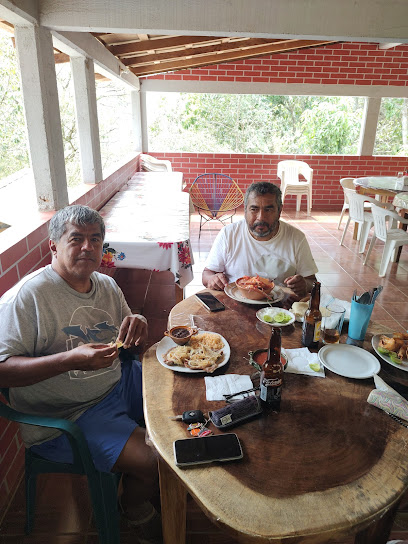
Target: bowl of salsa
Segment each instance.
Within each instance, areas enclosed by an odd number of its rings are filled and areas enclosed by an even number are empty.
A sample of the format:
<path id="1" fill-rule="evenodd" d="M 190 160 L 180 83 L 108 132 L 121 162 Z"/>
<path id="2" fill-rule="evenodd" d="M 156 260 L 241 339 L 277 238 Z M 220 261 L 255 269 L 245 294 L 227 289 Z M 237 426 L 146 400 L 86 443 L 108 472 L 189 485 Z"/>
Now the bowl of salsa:
<path id="1" fill-rule="evenodd" d="M 195 333 L 196 335 L 199 329 L 187 326 L 182 326 L 178 325 L 164 332 L 164 335 L 172 339 L 176 344 L 181 345 L 185 345 L 191 338 Z"/>

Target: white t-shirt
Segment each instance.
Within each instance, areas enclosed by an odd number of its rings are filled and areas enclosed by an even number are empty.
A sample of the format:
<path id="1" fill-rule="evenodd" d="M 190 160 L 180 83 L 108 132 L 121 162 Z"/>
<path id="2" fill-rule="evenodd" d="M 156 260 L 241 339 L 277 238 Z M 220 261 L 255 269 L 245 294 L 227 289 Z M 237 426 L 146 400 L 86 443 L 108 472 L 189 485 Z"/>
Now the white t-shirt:
<path id="1" fill-rule="evenodd" d="M 282 284 L 284 279 L 295 274 L 299 274 L 305 277 L 315 274 L 318 270 L 306 238 L 303 232 L 280 219 L 278 233 L 269 241 L 258 241 L 251 236 L 245 220 L 243 220 L 224 227 L 218 234 L 206 260 L 205 267 L 215 272 L 224 272 L 230 283 L 245 275 L 252 276 L 259 275 L 270 279 Z"/>

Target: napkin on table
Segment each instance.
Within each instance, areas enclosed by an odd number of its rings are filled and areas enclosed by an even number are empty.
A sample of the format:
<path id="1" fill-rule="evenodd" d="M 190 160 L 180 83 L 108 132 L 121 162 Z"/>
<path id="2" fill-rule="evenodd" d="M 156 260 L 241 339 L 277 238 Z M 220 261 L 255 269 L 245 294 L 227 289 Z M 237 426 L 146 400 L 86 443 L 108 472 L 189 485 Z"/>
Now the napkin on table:
<path id="1" fill-rule="evenodd" d="M 282 352 L 284 352 L 288 359 L 288 365 L 285 372 L 291 373 L 302 374 L 319 377 L 325 377 L 324 367 L 320 364 L 317 353 L 310 352 L 308 348 L 286 349 L 282 348 Z M 308 365 L 315 364 L 320 366 L 319 371 L 315 371 Z"/>
<path id="2" fill-rule="evenodd" d="M 387 412 L 407 421 L 408 421 L 408 401 L 404 398 L 379 377 L 374 374 L 374 381 L 377 388 L 371 391 L 367 399 L 367 402 Z"/>
<path id="3" fill-rule="evenodd" d="M 253 388 L 253 384 L 249 375 L 226 374 L 224 375 L 216 376 L 212 377 L 208 376 L 204 377 L 206 388 L 206 399 L 209 401 L 214 401 L 225 400 L 224 395 L 233 395 L 242 391 L 245 391 Z M 236 400 L 244 398 L 244 395 L 237 395 Z M 248 393 L 253 394 L 255 393 Z"/>

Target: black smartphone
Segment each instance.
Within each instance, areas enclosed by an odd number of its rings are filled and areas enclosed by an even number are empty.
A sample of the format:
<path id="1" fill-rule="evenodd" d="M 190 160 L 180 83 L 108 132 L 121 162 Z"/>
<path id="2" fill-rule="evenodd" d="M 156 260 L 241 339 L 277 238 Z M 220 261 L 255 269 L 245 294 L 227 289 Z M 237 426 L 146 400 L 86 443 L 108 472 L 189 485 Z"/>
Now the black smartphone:
<path id="1" fill-rule="evenodd" d="M 232 433 L 208 436 L 207 437 L 176 440 L 173 444 L 175 460 L 176 465 L 181 467 L 186 466 L 209 463 L 217 461 L 230 461 L 240 459 L 243 457 L 241 445 L 236 434 Z"/>
<path id="2" fill-rule="evenodd" d="M 205 292 L 203 293 L 198 293 L 195 295 L 206 308 L 212 312 L 224 310 L 225 308 L 224 304 L 220 301 L 213 295 L 209 292 Z"/>

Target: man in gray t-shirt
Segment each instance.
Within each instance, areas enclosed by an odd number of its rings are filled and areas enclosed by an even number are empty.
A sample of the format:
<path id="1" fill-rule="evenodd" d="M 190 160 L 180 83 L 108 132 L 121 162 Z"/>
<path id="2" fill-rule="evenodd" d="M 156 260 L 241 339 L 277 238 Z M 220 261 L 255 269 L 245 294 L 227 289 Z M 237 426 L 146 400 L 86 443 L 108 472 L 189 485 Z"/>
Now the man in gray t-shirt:
<path id="1" fill-rule="evenodd" d="M 129 357 L 127 363 L 120 362 L 117 342 L 122 343 L 126 354 L 143 344 L 147 337 L 147 322 L 143 316 L 132 314 L 119 287 L 113 279 L 96 271 L 101 263 L 105 228 L 102 217 L 95 211 L 85 206 L 76 205 L 67 207 L 57 212 L 50 221 L 49 233 L 52 264 L 31 274 L 22 280 L 0 299 L 0 321 L 8 326 L 0 327 L 0 384 L 10 388 L 10 401 L 13 407 L 27 413 L 66 418 L 76 422 L 84 433 L 96 466 L 99 470 L 124 473 L 122 503 L 130 519 L 148 518 L 155 514 L 147 500 L 157 492 L 157 462 L 151 448 L 146 445 L 145 431 L 137 422 L 143 420 L 141 381 L 141 364 Z M 32 426 L 22 426 L 22 435 L 26 445 L 44 457 L 69 463 L 72 456 L 67 438 L 56 430 Z"/>

